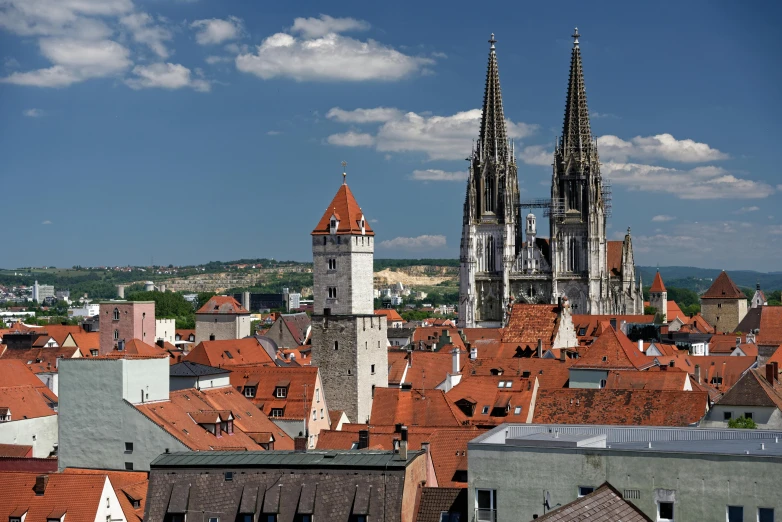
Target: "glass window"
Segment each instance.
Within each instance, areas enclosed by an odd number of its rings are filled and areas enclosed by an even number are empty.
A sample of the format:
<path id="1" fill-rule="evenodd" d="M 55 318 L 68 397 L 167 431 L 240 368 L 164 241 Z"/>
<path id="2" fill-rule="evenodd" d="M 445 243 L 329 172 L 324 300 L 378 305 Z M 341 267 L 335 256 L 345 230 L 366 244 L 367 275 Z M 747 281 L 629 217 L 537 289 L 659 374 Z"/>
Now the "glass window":
<path id="1" fill-rule="evenodd" d="M 589 494 L 593 492 L 595 488 L 591 486 L 579 486 L 578 489 L 578 497 L 582 497 Z"/>
<path id="2" fill-rule="evenodd" d="M 732 419 L 732 412 L 726 412 L 728 411 L 724 412 L 723 413 L 723 417 L 725 421 Z"/>
<path id="3" fill-rule="evenodd" d="M 774 522 L 774 508 L 758 508 L 758 522 Z"/>
<path id="4" fill-rule="evenodd" d="M 744 522 L 743 510 L 743 506 L 727 506 L 727 522 Z"/>
<path id="5" fill-rule="evenodd" d="M 131 442 L 125 442 L 125 453 L 132 453 L 133 451 L 133 443 Z"/>
<path id="6" fill-rule="evenodd" d="M 520 406 L 516 406 L 514 410 L 514 415 L 520 415 L 522 411 L 522 407 Z"/>
<path id="7" fill-rule="evenodd" d="M 477 522 L 494 522 L 496 519 L 496 490 L 478 489 L 476 492 L 476 518 Z"/>
<path id="8" fill-rule="evenodd" d="M 753 419 L 753 413 L 751 412 L 745 412 L 744 415 L 745 418 L 748 419 Z"/>
<path id="9" fill-rule="evenodd" d="M 484 406 L 482 410 L 482 414 L 488 414 L 489 412 L 489 406 Z"/>
<path id="10" fill-rule="evenodd" d="M 674 502 L 669 502 L 662 501 L 658 503 L 658 521 L 674 521 Z"/>
<path id="11" fill-rule="evenodd" d="M 132 462 L 125 462 L 125 469 L 131 471 L 134 469 L 134 466 Z"/>
<path id="12" fill-rule="evenodd" d="M 511 388 L 512 386 L 512 381 L 506 381 L 505 388 Z"/>

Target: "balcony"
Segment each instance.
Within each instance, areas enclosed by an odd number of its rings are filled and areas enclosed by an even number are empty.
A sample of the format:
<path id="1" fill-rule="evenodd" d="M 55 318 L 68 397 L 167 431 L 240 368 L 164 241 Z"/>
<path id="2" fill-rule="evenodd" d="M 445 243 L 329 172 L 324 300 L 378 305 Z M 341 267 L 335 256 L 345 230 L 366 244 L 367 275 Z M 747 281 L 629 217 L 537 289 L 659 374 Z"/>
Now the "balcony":
<path id="1" fill-rule="evenodd" d="M 497 522 L 497 514 L 496 509 L 479 508 L 475 510 L 474 522 Z"/>

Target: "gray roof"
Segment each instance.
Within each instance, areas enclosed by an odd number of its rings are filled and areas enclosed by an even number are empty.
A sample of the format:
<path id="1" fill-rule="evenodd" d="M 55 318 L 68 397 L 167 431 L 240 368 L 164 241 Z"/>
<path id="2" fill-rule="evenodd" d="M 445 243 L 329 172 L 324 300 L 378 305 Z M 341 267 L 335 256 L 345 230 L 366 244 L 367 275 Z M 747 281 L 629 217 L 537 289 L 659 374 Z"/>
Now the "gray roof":
<path id="1" fill-rule="evenodd" d="M 183 376 L 200 376 L 222 374 L 228 374 L 232 371 L 225 369 L 219 368 L 188 361 L 183 361 L 170 366 L 170 376 L 174 376 L 178 377 Z"/>
<path id="2" fill-rule="evenodd" d="M 151 468 L 172 467 L 254 467 L 289 468 L 293 467 L 314 468 L 325 467 L 348 468 L 370 468 L 403 469 L 423 451 L 409 451 L 407 460 L 402 460 L 399 455 L 391 451 L 348 450 L 344 451 L 334 450 L 324 451 L 314 450 L 303 452 L 274 450 L 276 451 L 207 451 L 166 453 L 159 456 L 151 464 Z"/>
<path id="3" fill-rule="evenodd" d="M 593 492 L 537 518 L 539 521 L 562 522 L 613 522 L 617 521 L 626 522 L 652 522 L 649 518 L 630 502 L 624 500 L 621 493 L 607 483 L 603 485 Z"/>

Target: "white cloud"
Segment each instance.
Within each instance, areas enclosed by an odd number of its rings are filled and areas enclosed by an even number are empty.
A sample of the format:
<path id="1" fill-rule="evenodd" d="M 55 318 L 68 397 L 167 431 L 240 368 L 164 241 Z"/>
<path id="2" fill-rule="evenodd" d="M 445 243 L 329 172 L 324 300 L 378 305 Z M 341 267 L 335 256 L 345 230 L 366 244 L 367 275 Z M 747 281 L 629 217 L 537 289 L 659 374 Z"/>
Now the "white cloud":
<path id="1" fill-rule="evenodd" d="M 153 88 L 160 88 L 172 90 L 188 87 L 201 92 L 208 92 L 212 86 L 208 81 L 192 77 L 190 69 L 180 64 L 166 63 L 156 63 L 146 66 L 135 66 L 132 72 L 135 76 L 126 80 L 126 82 L 132 89 Z"/>
<path id="2" fill-rule="evenodd" d="M 272 130 L 268 131 L 267 130 L 266 134 L 272 136 L 280 135 L 281 133 L 280 131 Z"/>
<path id="3" fill-rule="evenodd" d="M 364 21 L 351 18 L 334 18 L 330 16 L 321 14 L 319 18 L 296 18 L 290 32 L 300 33 L 306 38 L 317 38 L 325 36 L 332 33 L 341 33 L 351 31 L 365 31 L 370 28 L 370 24 Z"/>
<path id="4" fill-rule="evenodd" d="M 4 66 L 5 68 L 10 70 L 15 69 L 20 67 L 20 63 L 15 58 L 11 57 L 6 57 L 4 60 Z"/>
<path id="5" fill-rule="evenodd" d="M 21 36 L 42 36 L 46 37 L 63 36 L 85 39 L 103 39 L 109 36 L 112 31 L 99 17 L 120 16 L 133 10 L 132 0 L 1 0 L 0 5 L 0 27 Z"/>
<path id="6" fill-rule="evenodd" d="M 371 122 L 382 123 L 372 141 L 367 140 L 361 145 L 368 146 L 374 145 L 379 152 L 424 152 L 431 160 L 456 160 L 465 158 L 471 150 L 472 142 L 479 133 L 481 110 L 476 109 L 460 112 L 450 116 L 433 116 L 412 112 L 404 113 L 397 108 L 380 107 L 369 109 L 357 109 L 349 111 L 334 107 L 327 113 L 327 117 L 342 122 L 358 123 Z M 538 126 L 522 123 L 516 123 L 506 120 L 509 138 L 522 138 L 533 134 Z"/>
<path id="7" fill-rule="evenodd" d="M 379 248 L 388 249 L 394 249 L 418 251 L 425 250 L 431 250 L 446 247 L 446 236 L 442 235 L 422 235 L 415 237 L 398 237 L 393 239 L 380 242 Z"/>
<path id="8" fill-rule="evenodd" d="M 433 63 L 432 59 L 407 55 L 373 40 L 361 41 L 333 33 L 314 39 L 298 38 L 285 33 L 277 33 L 265 39 L 255 52 L 240 54 L 236 59 L 236 66 L 240 71 L 253 74 L 265 80 L 278 77 L 285 77 L 300 81 L 395 81 L 421 71 L 424 67 Z"/>
<path id="9" fill-rule="evenodd" d="M 39 118 L 45 115 L 45 113 L 42 109 L 34 108 L 30 108 L 32 109 L 25 110 L 23 113 L 25 116 L 33 118 Z"/>
<path id="10" fill-rule="evenodd" d="M 234 58 L 230 57 L 210 55 L 205 60 L 208 64 L 213 65 L 220 63 L 224 63 L 233 62 Z"/>
<path id="11" fill-rule="evenodd" d="M 668 133 L 645 137 L 638 136 L 627 141 L 612 135 L 606 135 L 598 138 L 598 148 L 601 158 L 623 162 L 630 158 L 649 160 L 655 160 L 659 159 L 678 162 L 701 162 L 728 159 L 728 155 L 703 143 L 696 142 L 690 139 L 678 140 Z"/>
<path id="12" fill-rule="evenodd" d="M 711 166 L 703 166 L 687 170 L 640 164 L 607 162 L 602 165 L 602 174 L 610 178 L 614 184 L 626 186 L 630 191 L 660 192 L 670 194 L 682 199 L 742 199 L 765 198 L 774 192 L 774 188 L 764 182 L 740 178 L 719 167 Z"/>
<path id="13" fill-rule="evenodd" d="M 616 115 L 611 113 L 601 113 L 596 111 L 592 111 L 591 113 L 590 111 L 590 118 L 597 119 L 619 119 L 619 116 Z"/>
<path id="14" fill-rule="evenodd" d="M 421 181 L 454 181 L 461 182 L 466 180 L 468 176 L 467 171 L 461 172 L 448 172 L 436 169 L 428 169 L 424 170 L 414 170 L 411 179 Z"/>
<path id="15" fill-rule="evenodd" d="M 399 118 L 403 115 L 399 109 L 382 107 L 366 109 L 359 108 L 350 111 L 344 110 L 338 107 L 334 107 L 327 112 L 326 117 L 339 122 L 348 123 L 359 123 L 384 122 Z"/>
<path id="16" fill-rule="evenodd" d="M 46 220 L 42 222 L 42 225 L 49 225 L 53 224 L 52 221 L 48 220 Z"/>
<path id="17" fill-rule="evenodd" d="M 334 145 L 351 147 L 366 146 L 370 146 L 374 143 L 374 139 L 370 134 L 353 132 L 352 130 L 348 132 L 330 135 L 327 139 L 328 143 Z"/>
<path id="18" fill-rule="evenodd" d="M 107 77 L 119 73 L 130 67 L 129 50 L 116 42 L 109 40 L 100 40 L 92 41 L 67 38 L 43 38 L 39 43 L 41 52 L 48 60 L 54 64 L 52 67 L 25 72 L 15 72 L 1 80 L 8 83 L 44 87 L 62 87 L 91 78 Z"/>
<path id="19" fill-rule="evenodd" d="M 539 145 L 535 145 L 533 146 L 529 146 L 522 149 L 519 156 L 525 164 L 548 166 L 552 165 L 554 156 L 553 151 L 549 148 Z"/>
<path id="20" fill-rule="evenodd" d="M 142 12 L 130 14 L 121 18 L 119 23 L 129 30 L 133 37 L 134 41 L 146 45 L 161 58 L 166 59 L 170 54 L 164 43 L 172 39 L 172 35 L 170 31 L 164 27 L 156 24 L 150 15 Z"/>
<path id="21" fill-rule="evenodd" d="M 759 211 L 761 207 L 755 206 L 749 206 L 747 207 L 743 207 L 734 211 L 733 210 L 733 214 L 741 214 Z"/>
<path id="22" fill-rule="evenodd" d="M 190 24 L 190 27 L 196 30 L 196 41 L 201 45 L 210 45 L 219 44 L 229 40 L 233 40 L 239 38 L 244 34 L 243 23 L 241 19 L 231 15 L 228 19 L 207 19 L 197 20 Z"/>
<path id="23" fill-rule="evenodd" d="M 676 217 L 668 215 L 656 215 L 652 218 L 651 222 L 666 222 L 671 221 L 676 219 Z"/>

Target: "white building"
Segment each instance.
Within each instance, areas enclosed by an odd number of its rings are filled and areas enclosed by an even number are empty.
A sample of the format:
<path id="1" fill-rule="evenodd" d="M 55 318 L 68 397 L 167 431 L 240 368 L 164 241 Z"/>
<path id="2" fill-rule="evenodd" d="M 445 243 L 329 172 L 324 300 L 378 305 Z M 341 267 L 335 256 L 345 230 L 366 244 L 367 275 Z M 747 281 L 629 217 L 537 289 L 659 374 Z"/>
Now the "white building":
<path id="1" fill-rule="evenodd" d="M 156 340 L 163 340 L 163 341 L 173 345 L 175 342 L 176 327 L 175 329 L 175 319 L 155 319 L 156 331 Z"/>
<path id="2" fill-rule="evenodd" d="M 47 297 L 55 298 L 55 293 L 54 286 L 50 285 L 40 285 L 36 279 L 32 288 L 32 300 L 38 303 L 43 302 Z"/>
<path id="3" fill-rule="evenodd" d="M 100 310 L 100 305 L 96 303 L 94 304 L 86 303 L 80 308 L 72 308 L 68 310 L 69 316 L 76 317 L 92 317 L 98 315 Z"/>

